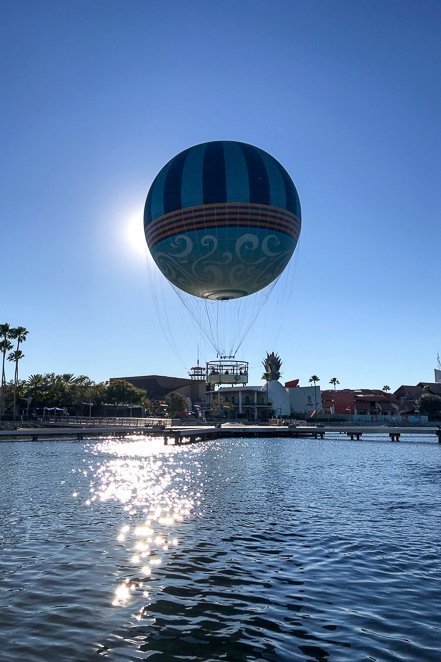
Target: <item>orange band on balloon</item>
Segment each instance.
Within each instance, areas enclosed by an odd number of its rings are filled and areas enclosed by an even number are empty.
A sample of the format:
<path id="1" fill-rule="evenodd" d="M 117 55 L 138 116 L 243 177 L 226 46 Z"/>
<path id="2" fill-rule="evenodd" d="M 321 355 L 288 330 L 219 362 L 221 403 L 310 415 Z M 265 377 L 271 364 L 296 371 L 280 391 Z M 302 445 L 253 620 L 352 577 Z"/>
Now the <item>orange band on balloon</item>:
<path id="1" fill-rule="evenodd" d="M 285 233 L 297 240 L 300 232 L 301 222 L 293 213 L 276 207 L 251 204 L 229 203 L 192 207 L 172 212 L 157 218 L 146 226 L 145 231 L 148 244 L 152 246 L 162 239 L 187 232 L 208 229 L 228 227 L 241 227 L 260 228 Z"/>

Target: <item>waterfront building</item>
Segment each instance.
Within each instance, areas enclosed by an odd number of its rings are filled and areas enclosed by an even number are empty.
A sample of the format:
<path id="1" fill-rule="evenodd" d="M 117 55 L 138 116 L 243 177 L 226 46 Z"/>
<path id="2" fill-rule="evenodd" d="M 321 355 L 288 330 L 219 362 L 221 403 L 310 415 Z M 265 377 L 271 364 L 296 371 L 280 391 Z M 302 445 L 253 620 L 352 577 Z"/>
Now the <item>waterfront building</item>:
<path id="1" fill-rule="evenodd" d="M 323 390 L 322 395 L 323 410 L 326 415 L 344 415 L 346 416 L 354 414 L 355 407 L 354 406 L 354 399 L 355 401 L 354 392 L 350 389 L 331 389 L 327 390 Z"/>
<path id="2" fill-rule="evenodd" d="M 402 385 L 395 391 L 393 395 L 399 406 L 400 413 L 405 415 L 419 413 L 417 402 L 422 395 L 426 392 L 429 392 L 435 395 L 441 396 L 441 383 L 435 382 L 420 382 L 414 386 L 410 385 Z"/>
<path id="3" fill-rule="evenodd" d="M 306 417 L 313 415 L 323 413 L 322 396 L 321 391 L 319 386 L 307 386 L 303 387 L 299 386 L 299 380 L 297 379 L 285 383 L 285 388 L 287 392 L 290 408 L 290 413 L 295 414 L 302 414 Z"/>
<path id="4" fill-rule="evenodd" d="M 399 406 L 394 396 L 378 389 L 346 389 L 338 390 L 330 389 L 322 391 L 324 413 L 332 415 L 349 415 L 361 420 L 369 418 L 370 421 L 383 420 L 384 417 L 392 419 L 400 414 Z"/>
<path id="5" fill-rule="evenodd" d="M 417 409 L 416 403 L 423 393 L 423 388 L 418 385 L 401 385 L 394 393 L 393 395 L 399 407 L 400 413 L 406 415 L 415 413 Z"/>
<path id="6" fill-rule="evenodd" d="M 307 417 L 322 412 L 322 406 L 319 386 L 298 387 L 298 380 L 294 380 L 283 385 L 277 380 L 269 380 L 264 386 L 247 386 L 221 387 L 210 395 L 211 402 L 215 402 L 216 397 L 223 407 L 222 416 L 233 418 L 242 418 L 255 421 L 264 420 L 272 416 L 278 418 L 287 418 L 293 414 L 301 414 Z M 217 405 L 216 410 L 222 409 Z"/>
<path id="7" fill-rule="evenodd" d="M 241 419 L 253 421 L 263 421 L 271 417 L 284 418 L 301 415 L 306 418 L 323 415 L 350 418 L 353 422 L 391 423 L 420 423 L 428 418 L 421 416 L 417 406 L 418 399 L 427 391 L 441 397 L 441 382 L 420 382 L 415 385 L 401 385 L 393 394 L 377 389 L 329 389 L 321 391 L 318 385 L 299 386 L 299 379 L 288 381 L 283 385 L 277 380 L 271 380 L 263 385 L 247 385 L 248 364 L 243 362 L 218 360 L 203 367 L 198 365 L 191 369 L 189 378 L 154 375 L 114 377 L 109 380 L 122 379 L 146 391 L 149 399 L 162 401 L 169 393 L 177 393 L 186 398 L 188 409 L 205 415 L 209 418 Z M 114 415 L 115 409 L 106 407 L 102 415 Z M 133 407 L 133 415 L 142 415 L 140 408 Z M 124 415 L 119 410 L 117 415 Z"/>
<path id="8" fill-rule="evenodd" d="M 217 414 L 219 416 L 234 419 L 244 419 L 253 421 L 266 420 L 273 407 L 267 398 L 266 386 L 257 386 L 248 385 L 244 386 L 220 387 L 216 391 L 208 392 L 210 407 L 210 412 Z"/>
<path id="9" fill-rule="evenodd" d="M 205 381 L 192 379 L 159 375 L 145 375 L 143 376 L 113 377 L 108 381 L 124 380 L 137 387 L 145 390 L 149 399 L 156 400 L 164 400 L 166 396 L 172 393 L 177 393 L 183 396 L 187 401 L 190 411 L 194 404 L 199 404 L 205 400 L 206 386 Z"/>

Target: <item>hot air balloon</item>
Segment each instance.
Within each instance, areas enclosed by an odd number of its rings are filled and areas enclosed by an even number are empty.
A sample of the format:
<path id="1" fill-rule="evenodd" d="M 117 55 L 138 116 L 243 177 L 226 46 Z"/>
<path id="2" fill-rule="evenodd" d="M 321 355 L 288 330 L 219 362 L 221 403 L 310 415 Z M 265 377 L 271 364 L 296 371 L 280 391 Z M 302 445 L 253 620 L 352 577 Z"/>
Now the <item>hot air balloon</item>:
<path id="1" fill-rule="evenodd" d="M 300 202 L 295 186 L 285 169 L 267 152 L 248 144 L 231 141 L 214 141 L 191 147 L 178 154 L 165 165 L 154 180 L 147 197 L 144 214 L 145 235 L 152 257 L 163 274 L 173 285 L 192 295 L 206 299 L 225 300 L 247 296 L 264 288 L 279 276 L 291 258 L 298 240 L 301 224 Z"/>

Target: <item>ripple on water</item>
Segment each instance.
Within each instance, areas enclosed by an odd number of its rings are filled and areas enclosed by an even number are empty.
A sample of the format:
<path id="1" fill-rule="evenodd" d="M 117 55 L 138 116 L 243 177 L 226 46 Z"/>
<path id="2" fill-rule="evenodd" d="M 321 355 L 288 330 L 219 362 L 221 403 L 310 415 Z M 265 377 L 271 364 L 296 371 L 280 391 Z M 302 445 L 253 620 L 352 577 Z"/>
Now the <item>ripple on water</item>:
<path id="1" fill-rule="evenodd" d="M 129 441 L 92 441 L 85 443 L 2 444 L 0 493 L 3 518 L 0 528 L 0 655 L 9 660 L 85 660 L 96 656 L 111 659 L 253 660 L 439 659 L 441 586 L 439 553 L 440 535 L 440 461 L 438 445 L 270 440 L 214 442 L 183 448 L 163 447 L 152 439 Z"/>

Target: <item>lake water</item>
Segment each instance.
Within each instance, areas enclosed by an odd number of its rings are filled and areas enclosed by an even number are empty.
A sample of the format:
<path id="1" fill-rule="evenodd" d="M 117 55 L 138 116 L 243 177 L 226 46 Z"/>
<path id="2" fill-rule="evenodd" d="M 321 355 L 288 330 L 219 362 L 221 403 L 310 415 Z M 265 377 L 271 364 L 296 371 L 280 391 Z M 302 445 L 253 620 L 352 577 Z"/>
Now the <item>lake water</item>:
<path id="1" fill-rule="evenodd" d="M 94 660 L 440 660 L 441 652 L 441 448 L 434 437 L 394 443 L 367 437 L 357 443 L 339 435 L 322 440 L 229 440 L 172 448 L 151 439 L 0 443 L 0 659 L 9 661 Z"/>

